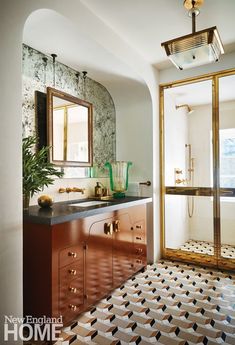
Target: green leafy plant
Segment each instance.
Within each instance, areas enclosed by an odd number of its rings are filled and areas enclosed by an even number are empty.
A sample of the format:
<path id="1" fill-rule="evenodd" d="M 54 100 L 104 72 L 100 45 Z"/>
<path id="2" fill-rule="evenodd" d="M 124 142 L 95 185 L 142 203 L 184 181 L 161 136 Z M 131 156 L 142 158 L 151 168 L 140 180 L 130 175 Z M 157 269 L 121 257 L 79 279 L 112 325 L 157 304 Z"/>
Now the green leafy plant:
<path id="1" fill-rule="evenodd" d="M 42 191 L 44 187 L 53 184 L 55 175 L 57 177 L 62 177 L 63 173 L 57 170 L 56 169 L 53 164 L 48 161 L 48 158 L 50 147 L 46 146 L 39 150 L 33 151 L 37 143 L 37 137 L 33 136 L 28 136 L 30 137 L 23 138 L 22 148 L 23 168 L 23 194 L 28 197 L 32 197 L 36 193 Z"/>

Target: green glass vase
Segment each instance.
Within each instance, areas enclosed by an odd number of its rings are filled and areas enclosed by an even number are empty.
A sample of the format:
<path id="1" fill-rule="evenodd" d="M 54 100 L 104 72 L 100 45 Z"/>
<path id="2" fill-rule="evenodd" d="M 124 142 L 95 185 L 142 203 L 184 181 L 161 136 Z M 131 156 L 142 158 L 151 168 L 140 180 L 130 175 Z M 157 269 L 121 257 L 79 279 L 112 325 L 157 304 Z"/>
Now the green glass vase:
<path id="1" fill-rule="evenodd" d="M 113 192 L 114 192 L 113 197 L 116 198 L 121 198 L 125 197 L 125 193 L 128 189 L 128 178 L 129 168 L 132 164 L 132 162 L 126 161 L 116 161 L 114 162 L 106 162 L 105 165 L 109 170 L 110 180 L 110 187 Z"/>

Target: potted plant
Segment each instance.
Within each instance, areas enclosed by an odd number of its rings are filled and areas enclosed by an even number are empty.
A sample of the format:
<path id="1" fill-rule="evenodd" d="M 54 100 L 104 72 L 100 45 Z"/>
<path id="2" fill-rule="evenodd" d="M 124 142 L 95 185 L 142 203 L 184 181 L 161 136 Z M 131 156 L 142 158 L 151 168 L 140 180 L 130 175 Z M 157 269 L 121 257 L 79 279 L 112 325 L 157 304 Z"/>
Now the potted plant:
<path id="1" fill-rule="evenodd" d="M 53 184 L 55 176 L 62 177 L 63 173 L 57 170 L 56 169 L 53 164 L 48 161 L 48 156 L 50 148 L 48 145 L 39 150 L 33 151 L 37 143 L 37 137 L 33 136 L 28 136 L 30 137 L 23 138 L 22 150 L 23 166 L 23 208 L 26 209 L 29 207 L 30 196 L 31 197 L 36 193 L 43 190 L 45 186 Z"/>

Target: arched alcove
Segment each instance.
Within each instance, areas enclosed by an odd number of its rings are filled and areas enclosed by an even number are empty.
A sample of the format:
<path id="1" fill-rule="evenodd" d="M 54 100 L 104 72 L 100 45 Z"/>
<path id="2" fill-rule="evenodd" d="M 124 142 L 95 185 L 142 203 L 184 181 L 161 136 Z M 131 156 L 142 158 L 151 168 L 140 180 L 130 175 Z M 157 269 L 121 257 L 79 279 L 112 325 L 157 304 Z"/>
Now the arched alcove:
<path id="1" fill-rule="evenodd" d="M 132 179 L 152 179 L 152 103 L 150 94 L 147 86 L 142 77 L 137 74 L 134 69 L 126 64 L 114 55 L 106 48 L 96 41 L 96 37 L 92 37 L 85 32 L 85 27 L 81 28 L 66 17 L 52 10 L 46 9 L 42 9 L 34 12 L 27 18 L 24 29 L 23 42 L 29 46 L 48 56 L 50 61 L 50 53 L 57 53 L 57 61 L 66 65 L 76 71 L 88 70 L 88 75 L 91 79 L 103 85 L 110 94 L 113 99 L 116 112 L 117 138 L 117 159 L 134 160 Z M 42 61 L 35 61 L 39 70 L 37 74 L 35 70 L 35 79 L 43 79 L 43 75 Z M 67 91 L 66 84 L 58 86 L 65 89 L 62 91 Z M 33 67 L 30 60 L 27 66 Z M 94 131 L 96 130 L 94 121 Z M 148 151 L 149 155 L 145 154 Z"/>

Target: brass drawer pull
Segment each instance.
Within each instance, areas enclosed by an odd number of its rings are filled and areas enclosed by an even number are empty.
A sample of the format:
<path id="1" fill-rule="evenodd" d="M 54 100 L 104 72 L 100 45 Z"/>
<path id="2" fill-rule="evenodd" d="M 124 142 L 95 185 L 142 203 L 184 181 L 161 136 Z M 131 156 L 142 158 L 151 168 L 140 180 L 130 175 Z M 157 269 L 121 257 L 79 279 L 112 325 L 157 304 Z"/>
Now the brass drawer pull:
<path id="1" fill-rule="evenodd" d="M 70 304 L 69 307 L 71 310 L 76 311 L 77 307 L 76 305 Z"/>
<path id="2" fill-rule="evenodd" d="M 136 237 L 137 240 L 142 240 L 142 238 L 140 237 Z"/>
<path id="3" fill-rule="evenodd" d="M 137 230 L 138 229 L 142 229 L 142 225 L 136 225 Z"/>
<path id="4" fill-rule="evenodd" d="M 69 287 L 69 291 L 73 293 L 76 293 L 77 292 L 77 288 L 75 287 Z"/>
<path id="5" fill-rule="evenodd" d="M 111 223 L 105 223 L 104 226 L 104 233 L 107 235 L 112 235 L 113 233 L 113 224 Z"/>
<path id="6" fill-rule="evenodd" d="M 76 275 L 77 273 L 77 271 L 73 269 L 70 269 L 69 272 L 71 275 Z"/>
<path id="7" fill-rule="evenodd" d="M 68 252 L 68 256 L 70 256 L 74 258 L 78 257 L 77 256 L 77 253 L 75 252 Z"/>
<path id="8" fill-rule="evenodd" d="M 136 260 L 136 263 L 142 263 L 142 260 Z"/>
<path id="9" fill-rule="evenodd" d="M 120 221 L 119 220 L 115 220 L 113 223 L 113 228 L 114 232 L 120 232 Z"/>
<path id="10" fill-rule="evenodd" d="M 136 251 L 137 254 L 139 254 L 143 252 L 143 249 L 139 248 L 137 248 Z"/>

